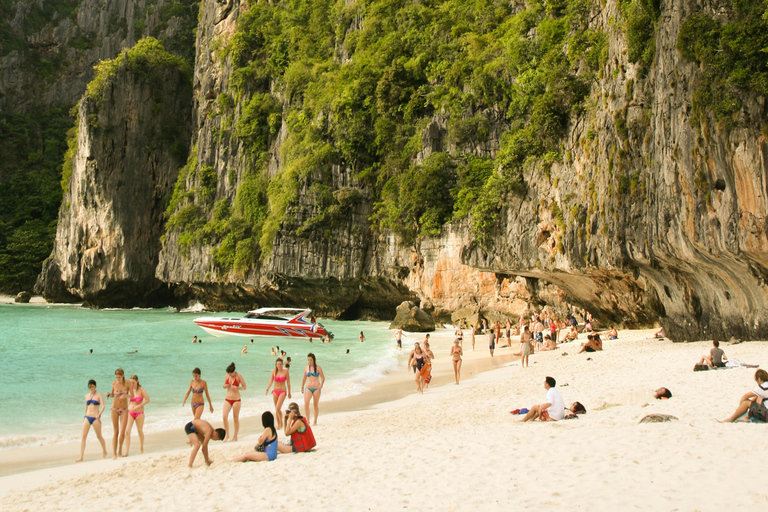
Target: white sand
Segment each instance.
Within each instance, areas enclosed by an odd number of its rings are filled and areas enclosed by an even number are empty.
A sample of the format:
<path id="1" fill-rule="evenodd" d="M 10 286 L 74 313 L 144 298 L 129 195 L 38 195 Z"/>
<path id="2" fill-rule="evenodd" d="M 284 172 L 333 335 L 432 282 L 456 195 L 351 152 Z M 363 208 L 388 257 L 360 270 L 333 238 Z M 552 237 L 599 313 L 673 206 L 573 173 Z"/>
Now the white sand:
<path id="1" fill-rule="evenodd" d="M 181 427 L 170 451 L 117 461 L 97 461 L 0 478 L 0 510 L 78 510 L 82 509 L 163 510 L 283 509 L 348 510 L 438 509 L 443 510 L 561 509 L 592 510 L 725 510 L 768 502 L 768 489 L 762 468 L 768 454 L 768 425 L 716 423 L 715 419 L 729 416 L 743 393 L 754 387 L 754 369 L 743 368 L 693 373 L 692 366 L 711 345 L 705 342 L 685 344 L 643 339 L 653 331 L 620 332 L 621 340 L 604 342 L 604 352 L 578 354 L 575 343 L 531 356 L 532 367 L 522 371 L 516 363 L 480 374 L 456 387 L 450 383 L 366 410 L 322 416 L 315 432 L 319 445 L 314 453 L 281 455 L 273 463 L 232 463 L 227 460 L 253 446 L 258 435 L 254 427 L 237 444 L 210 443 L 214 464 L 206 469 L 200 454 L 194 468 L 187 469 L 188 452 Z M 589 411 L 579 419 L 559 422 L 518 424 L 508 411 L 544 401 L 544 376 L 554 376 L 567 404 L 578 399 Z M 753 342 L 723 347 L 728 357 L 768 366 L 768 344 Z M 650 412 L 677 415 L 678 422 L 638 425 L 638 420 Z M 434 337 L 439 366 L 447 367 L 448 334 Z M 673 391 L 673 399 L 659 402 L 649 397 L 653 389 L 667 386 Z M 477 357 L 488 359 L 484 338 L 479 337 Z M 99 444 L 92 438 L 86 456 L 92 458 Z"/>

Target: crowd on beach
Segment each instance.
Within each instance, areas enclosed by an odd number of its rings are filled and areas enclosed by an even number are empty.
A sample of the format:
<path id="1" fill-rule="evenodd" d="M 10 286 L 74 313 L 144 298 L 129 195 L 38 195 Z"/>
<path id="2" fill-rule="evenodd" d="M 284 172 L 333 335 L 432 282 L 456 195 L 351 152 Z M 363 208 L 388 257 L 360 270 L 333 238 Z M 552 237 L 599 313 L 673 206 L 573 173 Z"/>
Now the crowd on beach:
<path id="1" fill-rule="evenodd" d="M 313 353 L 308 353 L 300 390 L 304 398 L 305 417 L 301 415 L 298 404 L 291 402 L 283 415 L 281 411 L 286 398 L 292 398 L 289 368 L 290 358 L 277 357 L 265 393 L 272 396 L 275 412 L 263 412 L 262 420 L 265 430 L 260 441 L 261 448 L 256 450 L 256 455 L 249 453 L 234 460 L 274 460 L 278 452 L 285 453 L 310 450 L 315 443 L 310 424 L 316 425 L 319 414 L 319 401 L 326 378 Z M 137 374 L 126 380 L 124 369 L 117 368 L 110 392 L 104 395 L 97 390 L 97 383 L 93 379 L 88 382 L 89 392 L 85 397 L 85 415 L 83 423 L 79 462 L 83 460 L 87 437 L 92 427 L 102 448 L 104 459 L 108 456 L 106 442 L 102 435 L 102 416 L 106 409 L 106 398 L 112 398 L 110 411 L 113 427 L 112 451 L 113 459 L 129 456 L 132 430 L 135 424 L 139 440 L 139 454 L 144 452 L 144 436 L 145 406 L 151 402 L 148 392 L 140 383 Z M 189 464 L 191 468 L 198 451 L 202 449 L 206 464 L 211 463 L 208 453 L 208 444 L 210 440 L 237 441 L 240 428 L 241 393 L 247 390 L 246 379 L 236 370 L 234 361 L 227 367 L 223 387 L 227 392 L 222 408 L 222 418 L 223 428 L 215 428 L 207 421 L 201 419 L 207 401 L 210 412 L 215 412 L 206 381 L 201 378 L 201 369 L 194 368 L 188 389 L 182 401 L 183 406 L 190 397 L 192 420 L 185 425 L 184 430 L 193 448 Z M 291 440 L 278 446 L 276 429 L 282 429 Z M 278 348 L 270 350 L 273 355 L 286 353 Z M 232 425 L 230 429 L 230 413 L 232 418 Z"/>

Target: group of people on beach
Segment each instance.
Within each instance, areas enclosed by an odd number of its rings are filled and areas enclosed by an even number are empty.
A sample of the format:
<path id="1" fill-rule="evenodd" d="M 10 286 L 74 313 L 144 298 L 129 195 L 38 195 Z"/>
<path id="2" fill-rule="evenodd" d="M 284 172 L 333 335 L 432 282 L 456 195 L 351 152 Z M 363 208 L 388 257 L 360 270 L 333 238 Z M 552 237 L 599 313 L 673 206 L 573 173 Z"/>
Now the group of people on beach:
<path id="1" fill-rule="evenodd" d="M 240 426 L 239 415 L 242 401 L 241 392 L 248 388 L 245 379 L 237 370 L 233 361 L 226 369 L 226 376 L 223 386 L 226 392 L 222 413 L 223 428 L 218 432 L 201 419 L 207 399 L 210 412 L 214 411 L 207 382 L 201 378 L 201 369 L 194 368 L 189 386 L 182 402 L 184 406 L 191 395 L 192 420 L 184 430 L 201 431 L 202 438 L 237 441 Z M 136 425 L 140 443 L 139 454 L 144 452 L 144 408 L 150 401 L 147 391 L 140 383 L 137 375 L 132 375 L 128 381 L 122 368 L 115 370 L 115 380 L 106 398 L 112 398 L 111 416 L 113 424 L 113 458 L 129 456 L 132 427 Z M 105 395 L 97 391 L 95 379 L 88 382 L 89 392 L 85 397 L 85 413 L 82 432 L 80 457 L 77 462 L 82 461 L 89 432 L 92 426 L 103 449 L 103 458 L 107 457 L 106 443 L 102 435 L 102 415 L 106 408 Z M 310 402 L 313 406 L 315 426 L 319 413 L 319 401 L 325 381 L 325 376 L 313 353 L 309 353 L 303 375 L 301 389 L 304 399 L 306 422 L 310 421 Z M 273 418 L 277 418 L 277 428 L 283 429 L 283 416 L 279 414 L 285 400 L 292 397 L 289 368 L 284 367 L 284 359 L 277 357 L 265 394 L 269 395 L 271 390 L 275 411 Z M 233 419 L 233 429 L 229 424 L 230 411 Z"/>
<path id="2" fill-rule="evenodd" d="M 134 424 L 136 425 L 140 443 L 139 453 L 143 453 L 144 447 L 144 407 L 151 401 L 145 389 L 140 383 L 137 375 L 133 375 L 126 382 L 124 370 L 119 367 L 115 372 L 115 380 L 112 384 L 111 391 L 106 394 L 107 398 L 112 398 L 112 405 L 110 411 L 114 431 L 112 444 L 113 458 L 128 456 L 131 442 L 131 432 Z M 75 462 L 82 462 L 85 449 L 87 436 L 92 426 L 102 447 L 103 453 L 102 458 L 106 458 L 108 454 L 105 441 L 102 435 L 102 416 L 106 408 L 105 396 L 97 390 L 97 382 L 92 379 L 88 381 L 89 393 L 85 395 L 85 413 L 82 432 L 80 456 Z"/>

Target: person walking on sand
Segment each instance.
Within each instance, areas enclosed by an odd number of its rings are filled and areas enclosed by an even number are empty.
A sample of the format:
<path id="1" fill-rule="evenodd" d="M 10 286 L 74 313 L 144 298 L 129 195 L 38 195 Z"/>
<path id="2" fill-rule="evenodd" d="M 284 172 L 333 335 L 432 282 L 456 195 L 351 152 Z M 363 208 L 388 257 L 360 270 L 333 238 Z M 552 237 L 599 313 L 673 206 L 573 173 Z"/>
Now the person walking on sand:
<path id="1" fill-rule="evenodd" d="M 248 389 L 243 376 L 236 372 L 236 367 L 233 361 L 226 369 L 227 376 L 223 388 L 227 390 L 222 414 L 224 427 L 226 435 L 224 442 L 229 441 L 230 432 L 228 418 L 230 410 L 232 411 L 234 427 L 234 432 L 230 441 L 237 441 L 239 430 L 239 414 L 241 407 L 241 397 L 240 392 Z"/>
<path id="2" fill-rule="evenodd" d="M 488 331 L 489 349 L 491 357 L 495 356 L 494 355 L 495 345 L 495 333 L 493 329 L 489 329 Z"/>
<path id="3" fill-rule="evenodd" d="M 432 376 L 432 362 L 434 359 L 434 354 L 430 347 L 428 340 L 424 345 L 424 352 L 427 358 L 424 368 L 422 370 L 422 375 L 423 373 L 425 387 L 428 389 Z"/>
<path id="4" fill-rule="evenodd" d="M 547 391 L 546 399 L 544 403 L 531 406 L 527 414 L 520 421 L 522 422 L 537 418 L 543 421 L 556 421 L 564 419 L 564 401 L 558 390 L 555 389 L 556 382 L 554 378 L 546 376 L 544 386 Z"/>
<path id="5" fill-rule="evenodd" d="M 198 451 L 202 448 L 202 452 L 205 460 L 206 465 L 210 466 L 214 461 L 208 457 L 208 443 L 212 440 L 223 440 L 226 436 L 226 431 L 222 428 L 214 429 L 209 422 L 197 418 L 185 425 L 185 432 L 189 438 L 189 442 L 192 446 L 188 467 L 192 467 Z"/>
<path id="6" fill-rule="evenodd" d="M 85 396 L 85 414 L 83 422 L 82 434 L 80 452 L 80 457 L 74 462 L 79 462 L 83 460 L 87 436 L 92 425 L 103 450 L 102 459 L 106 458 L 108 454 L 105 441 L 102 435 L 101 430 L 102 426 L 101 417 L 106 407 L 105 400 L 101 393 L 96 390 L 96 381 L 92 379 L 88 382 L 90 393 Z"/>
<path id="7" fill-rule="evenodd" d="M 313 425 L 317 425 L 317 420 L 319 413 L 319 401 L 325 378 L 324 374 L 321 367 L 317 366 L 316 362 L 316 358 L 313 353 L 309 353 L 307 357 L 307 365 L 304 370 L 304 375 L 301 387 L 305 402 L 305 411 L 307 415 L 307 422 L 311 417 L 309 405 L 311 399 L 313 402 L 315 415 Z"/>
<path id="8" fill-rule="evenodd" d="M 274 388 L 272 392 L 273 398 L 273 402 L 275 406 L 275 415 L 278 421 L 277 428 L 282 428 L 282 416 L 280 412 L 287 393 L 287 397 L 291 399 L 290 380 L 289 371 L 283 368 L 283 358 L 276 358 L 275 367 L 272 371 L 270 381 L 266 390 L 265 394 L 269 394 L 271 388 L 274 382 Z"/>
<path id="9" fill-rule="evenodd" d="M 454 369 L 455 380 L 455 384 L 458 385 L 460 380 L 460 374 L 462 362 L 463 351 L 458 339 L 455 339 L 452 347 L 450 353 Z"/>
<path id="10" fill-rule="evenodd" d="M 136 424 L 140 445 L 139 453 L 143 455 L 144 447 L 144 436 L 143 427 L 145 419 L 144 408 L 150 401 L 149 397 L 144 387 L 140 385 L 138 376 L 134 374 L 129 380 L 130 394 L 128 409 L 129 416 L 126 430 L 125 445 L 125 453 L 121 456 L 128 457 L 131 441 L 131 431 L 134 423 Z"/>
<path id="11" fill-rule="evenodd" d="M 111 416 L 113 427 L 113 438 L 112 442 L 113 454 L 113 459 L 117 460 L 118 454 L 122 453 L 128 416 L 127 410 L 128 406 L 128 402 L 129 386 L 125 379 L 124 372 L 120 367 L 115 372 L 115 380 L 112 384 L 112 391 L 105 396 L 113 398 L 111 412 Z"/>
<path id="12" fill-rule="evenodd" d="M 506 319 L 505 332 L 507 343 L 507 347 L 511 347 L 511 332 L 512 326 L 511 322 L 509 318 Z"/>
<path id="13" fill-rule="evenodd" d="M 204 392 L 208 401 L 211 413 L 215 412 L 214 411 L 208 390 L 206 381 L 201 379 L 201 370 L 198 368 L 194 368 L 192 372 L 193 378 L 181 405 L 184 406 L 190 393 L 192 393 L 192 399 L 191 404 L 193 416 L 195 420 L 199 420 L 204 412 L 204 408 L 205 402 L 203 396 Z"/>
<path id="14" fill-rule="evenodd" d="M 415 373 L 416 371 L 416 363 L 414 359 L 416 352 L 417 348 L 418 349 L 420 354 L 421 349 L 420 345 L 417 341 L 415 344 L 414 342 L 414 349 L 410 352 L 409 357 L 407 364 L 407 368 Z"/>
<path id="15" fill-rule="evenodd" d="M 409 361 L 409 365 L 414 368 L 415 378 L 415 382 L 417 386 L 417 393 L 423 393 L 424 385 L 424 377 L 422 374 L 422 369 L 427 361 L 427 357 L 417 342 L 415 345 L 414 351 L 411 353 L 412 357 Z"/>
<path id="16" fill-rule="evenodd" d="M 476 329 L 474 323 L 471 327 L 471 329 L 470 333 L 471 339 L 472 351 L 476 350 L 475 349 L 475 341 Z"/>
<path id="17" fill-rule="evenodd" d="M 463 342 L 463 332 L 460 324 L 459 324 L 457 330 L 456 328 L 455 335 L 458 340 L 461 345 Z"/>
<path id="18" fill-rule="evenodd" d="M 521 356 L 521 368 L 529 367 L 529 354 L 530 356 L 533 341 L 533 337 L 530 331 L 528 325 L 523 325 L 522 330 L 523 328 L 520 338 L 520 346 L 521 350 L 519 354 L 515 354 Z"/>
<path id="19" fill-rule="evenodd" d="M 274 415 L 268 411 L 262 414 L 262 423 L 264 430 L 258 439 L 255 451 L 248 452 L 231 460 L 234 462 L 257 461 L 273 461 L 277 457 L 278 447 L 277 431 L 275 427 Z"/>

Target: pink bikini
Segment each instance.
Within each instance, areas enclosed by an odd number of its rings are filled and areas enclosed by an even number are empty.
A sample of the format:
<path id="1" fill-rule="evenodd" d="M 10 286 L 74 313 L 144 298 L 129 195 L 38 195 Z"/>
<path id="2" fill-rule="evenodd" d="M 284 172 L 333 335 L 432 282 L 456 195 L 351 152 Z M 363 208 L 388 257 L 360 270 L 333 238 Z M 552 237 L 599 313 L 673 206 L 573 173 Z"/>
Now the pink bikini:
<path id="1" fill-rule="evenodd" d="M 137 412 L 130 412 L 129 410 L 129 414 L 132 418 L 136 419 L 136 418 L 144 413 L 143 411 Z M 143 401 L 143 397 L 135 397 L 133 398 L 129 398 L 130 402 L 140 403 Z"/>
<path id="2" fill-rule="evenodd" d="M 276 389 L 272 391 L 273 394 L 279 397 L 281 394 L 285 394 L 287 392 L 284 390 L 276 390 Z M 279 376 L 275 376 L 274 379 L 277 382 L 285 382 L 287 378 L 285 376 L 281 377 Z"/>

